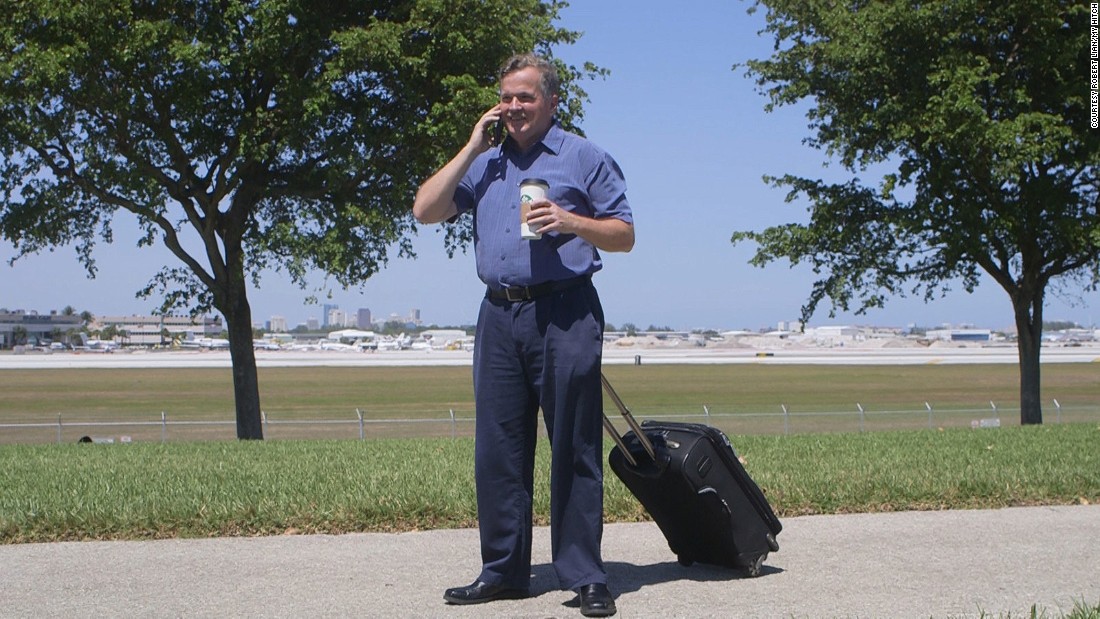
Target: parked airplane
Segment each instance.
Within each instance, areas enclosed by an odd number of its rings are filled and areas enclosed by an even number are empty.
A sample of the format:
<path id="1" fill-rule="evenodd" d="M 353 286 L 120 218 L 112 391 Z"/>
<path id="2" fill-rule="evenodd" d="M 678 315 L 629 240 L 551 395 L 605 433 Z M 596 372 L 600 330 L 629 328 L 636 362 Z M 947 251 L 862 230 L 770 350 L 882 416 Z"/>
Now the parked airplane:
<path id="1" fill-rule="evenodd" d="M 108 353 L 116 350 L 119 346 L 115 341 L 104 341 L 97 339 L 90 339 L 85 341 L 84 345 L 82 346 L 75 347 L 75 349 L 87 352 Z"/>
<path id="2" fill-rule="evenodd" d="M 210 350 L 215 349 L 229 349 L 229 343 L 228 339 L 204 337 L 196 338 L 189 332 L 188 337 L 177 342 L 181 348 Z"/>
<path id="3" fill-rule="evenodd" d="M 351 352 L 359 350 L 356 346 L 335 341 L 327 340 L 322 340 L 320 343 L 321 350 L 332 351 Z"/>
<path id="4" fill-rule="evenodd" d="M 378 342 L 378 350 L 404 350 L 410 348 L 412 344 L 412 338 L 403 333 L 398 336 L 387 336 Z"/>
<path id="5" fill-rule="evenodd" d="M 73 350 L 77 351 L 103 353 L 111 352 L 120 347 L 119 344 L 112 340 L 103 341 L 97 338 L 90 338 L 85 334 L 77 334 L 80 343 L 73 346 Z"/>

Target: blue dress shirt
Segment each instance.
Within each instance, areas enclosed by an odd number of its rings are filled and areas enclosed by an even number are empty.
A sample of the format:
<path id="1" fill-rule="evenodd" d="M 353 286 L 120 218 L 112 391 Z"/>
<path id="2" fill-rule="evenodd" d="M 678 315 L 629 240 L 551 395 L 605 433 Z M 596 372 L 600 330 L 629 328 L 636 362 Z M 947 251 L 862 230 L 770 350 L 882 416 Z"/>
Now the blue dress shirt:
<path id="1" fill-rule="evenodd" d="M 592 218 L 614 218 L 633 223 L 631 210 L 625 194 L 626 184 L 622 171 L 610 155 L 586 139 L 566 131 L 555 121 L 541 140 L 525 153 L 520 153 L 511 139 L 477 157 L 457 187 L 454 198 L 459 214 L 473 210 L 476 265 L 479 278 L 493 289 L 515 286 L 527 286 L 594 273 L 603 267 L 596 247 L 574 234 L 545 233 L 537 240 L 522 240 L 519 228 L 520 182 L 529 178 L 543 179 L 549 183 L 548 199 L 568 211 Z"/>

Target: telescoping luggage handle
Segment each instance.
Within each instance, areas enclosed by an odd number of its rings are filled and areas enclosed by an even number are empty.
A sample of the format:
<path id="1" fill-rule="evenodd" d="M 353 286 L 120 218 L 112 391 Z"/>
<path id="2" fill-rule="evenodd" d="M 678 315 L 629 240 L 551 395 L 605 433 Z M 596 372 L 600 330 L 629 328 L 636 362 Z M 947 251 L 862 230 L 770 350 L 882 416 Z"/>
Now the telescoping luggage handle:
<path id="1" fill-rule="evenodd" d="M 640 425 L 615 391 L 605 376 L 601 372 L 601 380 L 604 388 L 634 433 L 637 439 L 652 461 L 656 463 L 656 455 L 652 443 L 642 430 Z M 608 433 L 616 444 L 627 461 L 633 466 L 637 467 L 638 463 L 625 444 L 621 436 L 608 417 L 604 413 L 604 426 Z"/>

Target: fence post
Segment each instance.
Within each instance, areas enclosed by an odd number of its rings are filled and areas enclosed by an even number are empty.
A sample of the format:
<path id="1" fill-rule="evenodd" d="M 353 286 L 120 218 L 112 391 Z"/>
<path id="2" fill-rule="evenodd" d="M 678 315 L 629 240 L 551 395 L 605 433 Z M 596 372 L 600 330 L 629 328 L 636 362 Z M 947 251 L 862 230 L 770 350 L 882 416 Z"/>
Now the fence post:
<path id="1" fill-rule="evenodd" d="M 364 440 L 365 436 L 364 429 L 364 419 L 360 409 L 356 408 L 356 413 L 358 417 L 359 429 L 359 436 L 360 440 Z"/>
<path id="2" fill-rule="evenodd" d="M 166 433 L 167 427 L 166 418 L 166 414 L 163 410 L 161 414 L 162 418 L 162 444 L 166 442 Z"/>
<path id="3" fill-rule="evenodd" d="M 261 409 L 261 421 L 263 426 L 264 438 L 268 438 L 269 429 L 268 424 L 268 419 L 265 412 Z"/>
<path id="4" fill-rule="evenodd" d="M 705 422 L 709 425 L 710 423 L 710 417 L 709 408 L 705 405 L 703 405 Z"/>
<path id="5" fill-rule="evenodd" d="M 931 429 L 933 428 L 933 408 L 927 401 L 924 403 L 928 411 L 928 428 Z"/>
<path id="6" fill-rule="evenodd" d="M 455 439 L 457 436 L 456 419 L 455 414 L 453 409 L 449 409 L 449 411 L 452 427 L 452 439 Z"/>
<path id="7" fill-rule="evenodd" d="M 1061 408 L 1060 404 L 1057 399 L 1053 399 L 1053 402 L 1056 408 L 1056 423 L 1061 423 L 1060 419 L 1061 413 Z"/>
<path id="8" fill-rule="evenodd" d="M 57 416 L 57 441 L 59 445 L 62 441 L 62 413 L 59 412 Z"/>
<path id="9" fill-rule="evenodd" d="M 856 403 L 859 413 L 859 430 L 861 433 L 864 432 L 864 409 L 859 402 Z"/>
<path id="10" fill-rule="evenodd" d="M 783 412 L 784 420 L 784 434 L 788 436 L 790 432 L 789 425 L 789 413 L 787 408 L 785 404 L 781 404 L 781 408 Z"/>

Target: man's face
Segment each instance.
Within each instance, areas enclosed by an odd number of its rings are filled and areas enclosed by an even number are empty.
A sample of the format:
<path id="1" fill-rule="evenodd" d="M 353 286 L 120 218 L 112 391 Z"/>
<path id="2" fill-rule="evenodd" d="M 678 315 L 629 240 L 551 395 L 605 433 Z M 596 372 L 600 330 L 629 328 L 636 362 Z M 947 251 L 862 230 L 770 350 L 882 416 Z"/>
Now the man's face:
<path id="1" fill-rule="evenodd" d="M 557 94 L 546 98 L 540 87 L 540 72 L 532 66 L 504 75 L 501 81 L 501 111 L 510 136 L 525 150 L 534 144 L 536 140 L 541 138 L 550 125 L 558 103 Z"/>

